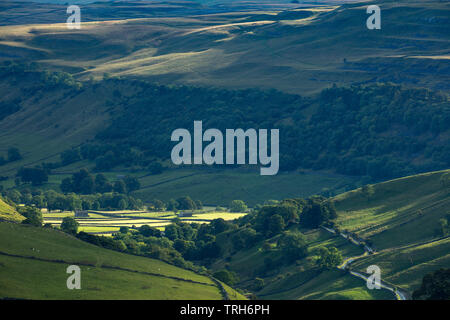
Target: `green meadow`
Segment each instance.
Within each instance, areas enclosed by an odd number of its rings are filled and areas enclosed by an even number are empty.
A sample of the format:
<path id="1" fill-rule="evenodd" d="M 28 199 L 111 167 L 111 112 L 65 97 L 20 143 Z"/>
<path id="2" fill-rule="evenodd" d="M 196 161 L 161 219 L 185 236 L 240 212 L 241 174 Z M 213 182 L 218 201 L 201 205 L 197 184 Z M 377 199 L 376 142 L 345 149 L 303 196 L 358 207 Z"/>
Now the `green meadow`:
<path id="1" fill-rule="evenodd" d="M 43 228 L 38 228 L 11 223 L 0 222 L 0 297 L 34 299 L 222 299 L 219 289 L 208 277 L 170 265 L 161 261 L 122 253 L 101 248 L 81 241 L 71 236 L 56 230 Z M 82 290 L 68 290 L 66 286 L 67 275 L 65 269 L 70 265 L 81 265 Z M 243 296 L 229 289 L 237 299 Z"/>

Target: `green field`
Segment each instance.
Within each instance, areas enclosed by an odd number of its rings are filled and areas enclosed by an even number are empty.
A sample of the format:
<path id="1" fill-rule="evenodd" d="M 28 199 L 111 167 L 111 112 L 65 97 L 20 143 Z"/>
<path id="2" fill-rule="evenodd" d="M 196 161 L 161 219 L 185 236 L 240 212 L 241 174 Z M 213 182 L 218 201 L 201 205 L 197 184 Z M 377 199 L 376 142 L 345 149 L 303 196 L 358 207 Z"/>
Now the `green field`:
<path id="1" fill-rule="evenodd" d="M 144 225 L 146 225 L 163 230 L 165 226 L 171 224 L 173 219 L 178 216 L 173 212 L 149 212 L 125 210 L 126 211 L 97 211 L 89 212 L 89 218 L 75 218 L 79 224 L 79 231 L 83 231 L 88 233 L 97 234 L 110 235 L 119 231 L 120 227 L 134 227 L 138 228 Z M 195 210 L 191 216 L 185 217 L 180 217 L 181 221 L 189 223 L 208 223 L 215 219 L 223 219 L 227 221 L 236 219 L 245 215 L 247 213 L 234 213 L 219 211 L 215 211 Z M 48 213 L 43 213 L 44 223 L 49 223 L 58 228 L 64 217 L 75 217 L 75 212 L 54 212 Z"/>
<path id="2" fill-rule="evenodd" d="M 146 199 L 160 199 L 166 201 L 170 199 L 188 195 L 192 198 L 201 200 L 204 204 L 228 206 L 231 200 L 239 199 L 244 200 L 250 207 L 270 199 L 277 200 L 292 197 L 306 197 L 320 193 L 325 190 L 331 190 L 343 192 L 346 185 L 357 182 L 357 178 L 323 172 L 310 172 L 302 173 L 296 172 L 280 173 L 275 176 L 261 176 L 258 170 L 231 169 L 227 170 L 209 170 L 182 169 L 170 170 L 160 175 L 148 176 L 141 179 L 142 188 L 135 192 L 136 196 Z"/>
<path id="3" fill-rule="evenodd" d="M 208 277 L 187 270 L 181 269 L 158 260 L 129 255 L 97 247 L 55 230 L 38 228 L 2 222 L 0 228 L 0 297 L 35 299 L 222 299 L 219 289 Z M 66 268 L 72 264 L 81 266 L 82 290 L 67 290 L 66 285 L 67 276 Z M 243 298 L 238 293 L 234 297 Z"/>

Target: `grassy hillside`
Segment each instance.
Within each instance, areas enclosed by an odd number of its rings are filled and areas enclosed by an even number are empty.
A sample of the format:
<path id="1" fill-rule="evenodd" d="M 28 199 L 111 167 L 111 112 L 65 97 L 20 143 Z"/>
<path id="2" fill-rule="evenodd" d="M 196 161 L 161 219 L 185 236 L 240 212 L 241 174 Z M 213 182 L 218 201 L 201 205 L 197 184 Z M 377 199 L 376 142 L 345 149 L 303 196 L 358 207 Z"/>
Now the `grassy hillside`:
<path id="1" fill-rule="evenodd" d="M 219 289 L 207 276 L 199 275 L 187 270 L 181 269 L 157 260 L 124 254 L 100 248 L 81 241 L 68 235 L 55 230 L 38 228 L 2 222 L 0 228 L 0 297 L 35 299 L 222 299 Z M 66 285 L 67 276 L 66 268 L 72 264 L 81 266 L 81 290 L 67 290 Z M 243 298 L 231 289 L 227 289 L 237 298 Z"/>
<path id="2" fill-rule="evenodd" d="M 21 215 L 13 208 L 10 205 L 6 204 L 0 197 L 0 220 L 12 221 L 19 222 L 25 219 L 22 215 Z"/>
<path id="3" fill-rule="evenodd" d="M 283 299 L 294 300 L 301 299 L 314 300 L 318 299 L 361 300 L 389 300 L 394 298 L 392 294 L 383 290 L 368 290 L 362 282 L 349 276 L 342 270 L 321 271 L 315 266 L 310 257 L 298 260 L 291 264 L 279 262 L 274 265 L 270 271 L 263 271 L 268 259 L 277 262 L 281 254 L 275 250 L 263 250 L 263 243 L 259 243 L 251 248 L 235 252 L 230 245 L 228 234 L 223 234 L 218 237 L 218 241 L 225 250 L 224 258 L 217 261 L 212 265 L 212 270 L 220 270 L 225 268 L 236 273 L 239 277 L 238 286 L 254 292 L 259 299 Z M 329 236 L 330 234 L 322 230 L 314 230 L 306 233 L 308 241 L 308 252 L 313 256 L 314 249 L 320 246 L 335 246 L 341 251 L 344 257 L 349 257 L 361 254 L 361 249 L 350 244 L 342 238 Z M 264 287 L 255 289 L 255 278 L 260 278 L 264 280 Z M 277 237 L 267 240 L 276 248 Z"/>
<path id="4" fill-rule="evenodd" d="M 301 94 L 317 92 L 335 83 L 348 85 L 356 82 L 389 81 L 448 90 L 448 32 L 448 1 L 385 1 L 376 2 L 383 8 L 382 30 L 367 30 L 366 25 L 366 7 L 371 2 L 328 6 L 295 9 L 281 6 L 277 8 L 254 4 L 255 10 L 230 6 L 227 12 L 216 12 L 204 7 L 188 5 L 173 8 L 165 7 L 166 12 L 153 14 L 156 10 L 146 3 L 141 6 L 131 5 L 126 10 L 105 4 L 83 6 L 83 28 L 79 31 L 67 30 L 60 16 L 65 16 L 63 6 L 53 6 L 53 14 L 37 4 L 22 10 L 41 11 L 41 18 L 24 19 L 15 15 L 5 6 L 4 26 L 0 27 L 0 44 L 6 55 L 26 59 L 38 59 L 51 67 L 68 71 L 83 79 L 93 76 L 100 79 L 104 73 L 127 77 L 142 77 L 164 83 L 177 83 L 238 88 L 249 87 L 274 88 Z M 308 11 L 306 16 L 299 15 L 299 10 Z M 8 24 L 22 24 L 12 29 Z M 126 37 L 116 37 L 126 33 Z M 20 5 L 13 3 L 9 7 Z"/>
<path id="5" fill-rule="evenodd" d="M 338 191 L 343 191 L 348 184 L 357 183 L 359 178 L 323 172 L 310 172 L 300 173 L 296 172 L 280 173 L 273 177 L 261 176 L 254 170 L 237 169 L 221 170 L 211 170 L 187 169 L 171 170 L 159 175 L 147 176 L 141 179 L 142 188 L 135 193 L 137 197 L 144 199 L 160 199 L 166 201 L 172 198 L 176 199 L 187 194 L 194 199 L 199 199 L 205 204 L 223 205 L 228 206 L 231 200 L 243 199 L 250 207 L 271 199 L 279 200 L 290 197 L 306 197 L 329 190 Z"/>
<path id="6" fill-rule="evenodd" d="M 450 238 L 446 235 L 441 233 L 439 226 L 439 220 L 449 216 L 450 210 L 450 190 L 447 183 L 450 170 L 443 170 L 389 181 L 371 186 L 371 191 L 365 193 L 359 189 L 335 197 L 337 209 L 339 213 L 337 223 L 342 229 L 346 229 L 363 238 L 370 238 L 379 253 L 363 258 L 352 265 L 355 269 L 364 272 L 367 266 L 375 264 L 381 268 L 382 278 L 411 292 L 420 286 L 422 277 L 429 272 L 446 267 L 450 264 Z"/>
<path id="7" fill-rule="evenodd" d="M 450 189 L 443 185 L 441 178 L 450 172 L 450 170 L 444 170 L 397 179 L 373 185 L 365 193 L 361 188 L 339 195 L 334 198 L 338 214 L 337 225 L 342 229 L 348 230 L 363 238 L 369 238 L 373 240 L 374 246 L 380 250 L 402 246 L 427 241 L 435 238 L 439 220 L 450 213 Z"/>
<path id="8" fill-rule="evenodd" d="M 382 280 L 400 288 L 411 294 L 420 285 L 424 275 L 437 269 L 447 267 L 450 262 L 450 238 L 439 231 L 439 220 L 448 217 L 450 205 L 450 192 L 448 181 L 450 169 L 407 177 L 372 185 L 368 188 L 354 190 L 334 197 L 337 213 L 336 225 L 342 230 L 348 231 L 363 239 L 370 239 L 377 252 L 360 258 L 350 265 L 351 270 L 366 273 L 367 266 L 374 265 L 380 266 Z M 309 255 L 290 264 L 279 262 L 267 268 L 268 261 L 279 261 L 281 252 L 276 250 L 279 235 L 246 249 L 236 251 L 233 247 L 233 234 L 225 233 L 216 237 L 224 252 L 223 258 L 212 263 L 213 270 L 229 269 L 239 276 L 239 286 L 254 292 L 259 298 L 266 299 L 393 299 L 394 295 L 386 290 L 368 290 L 363 280 L 354 277 L 342 270 L 319 270 L 313 261 L 314 250 L 320 246 L 337 247 L 345 258 L 362 256 L 363 248 L 341 237 L 320 229 L 306 230 L 293 226 L 289 232 L 301 232 L 306 236 Z M 261 288 L 255 284 L 256 277 L 263 279 L 264 284 Z"/>

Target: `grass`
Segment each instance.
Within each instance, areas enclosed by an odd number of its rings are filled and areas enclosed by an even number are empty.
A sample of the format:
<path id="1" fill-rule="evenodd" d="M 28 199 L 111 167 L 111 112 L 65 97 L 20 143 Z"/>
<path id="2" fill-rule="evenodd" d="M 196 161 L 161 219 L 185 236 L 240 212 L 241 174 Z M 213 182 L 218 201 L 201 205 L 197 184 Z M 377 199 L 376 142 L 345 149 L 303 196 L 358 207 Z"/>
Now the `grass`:
<path id="1" fill-rule="evenodd" d="M 201 200 L 204 204 L 213 205 L 223 205 L 228 206 L 232 200 L 241 199 L 251 206 L 262 203 L 268 199 L 279 200 L 292 197 L 307 197 L 321 192 L 325 189 L 342 190 L 346 184 L 353 183 L 357 180 L 344 176 L 321 172 L 300 173 L 296 172 L 280 173 L 275 176 L 261 176 L 257 170 L 232 169 L 224 170 L 210 170 L 204 169 L 176 169 L 167 171 L 160 175 L 148 176 L 141 179 L 142 189 L 134 193 L 143 199 L 160 199 L 166 201 L 188 195 L 192 198 Z"/>
<path id="2" fill-rule="evenodd" d="M 259 243 L 253 247 L 235 252 L 227 240 L 227 234 L 220 234 L 217 239 L 224 251 L 223 258 L 212 265 L 212 270 L 219 270 L 225 267 L 237 273 L 240 278 L 239 286 L 251 291 L 255 291 L 251 286 L 256 277 L 264 278 L 265 286 L 260 290 L 256 290 L 255 294 L 260 299 L 351 299 L 355 300 L 390 299 L 395 298 L 392 294 L 383 290 L 368 290 L 365 286 L 363 281 L 351 277 L 339 270 L 321 271 L 316 268 L 310 257 L 304 258 L 287 265 L 281 262 L 277 263 L 275 267 L 265 274 L 259 271 L 264 264 L 266 259 L 270 258 L 275 261 L 281 257 L 280 253 L 275 250 L 265 251 L 261 249 L 262 243 Z M 361 254 L 362 250 L 340 237 L 333 236 L 323 230 L 315 229 L 304 233 L 307 239 L 309 256 L 313 256 L 314 249 L 320 246 L 335 246 L 341 251 L 344 257 L 355 256 Z M 276 247 L 277 236 L 268 240 Z"/>
<path id="3" fill-rule="evenodd" d="M 79 224 L 79 231 L 90 233 L 101 233 L 108 236 L 115 232 L 118 232 L 122 226 L 139 228 L 145 224 L 163 231 L 165 227 L 171 223 L 171 219 L 178 217 L 172 212 L 148 212 L 125 210 L 121 211 L 94 211 L 98 213 L 89 213 L 89 218 L 75 218 Z M 193 217 L 180 217 L 181 220 L 188 223 L 207 223 L 215 219 L 233 220 L 245 215 L 246 213 L 211 212 L 194 211 Z M 64 217 L 74 217 L 74 212 L 43 213 L 44 223 L 49 223 L 58 228 Z M 116 217 L 105 216 L 101 214 L 115 215 Z"/>
<path id="4" fill-rule="evenodd" d="M 383 20 L 389 21 L 380 32 L 371 32 L 365 28 L 366 7 L 356 4 L 322 8 L 312 6 L 304 11 L 311 11 L 312 16 L 299 19 L 296 11 L 283 12 L 262 6 L 253 12 L 240 12 L 234 9 L 222 14 L 205 14 L 187 17 L 135 19 L 143 17 L 130 10 L 127 17 L 117 11 L 114 17 L 103 18 L 116 21 L 83 23 L 83 37 L 78 37 L 66 29 L 63 23 L 53 24 L 5 26 L 0 27 L 4 50 L 11 55 L 20 53 L 26 59 L 37 59 L 51 67 L 69 71 L 86 80 L 89 76 L 101 78 L 105 72 L 121 77 L 144 77 L 164 83 L 207 85 L 218 87 L 245 88 L 251 87 L 272 88 L 303 94 L 311 94 L 331 85 L 387 79 L 385 71 L 396 58 L 408 66 L 415 64 L 410 57 L 438 56 L 447 54 L 444 39 L 448 39 L 444 28 L 418 21 L 416 16 L 433 17 L 444 20 L 448 15 L 448 4 L 437 1 L 420 2 L 392 1 L 381 1 L 379 5 L 383 7 Z M 447 86 L 448 77 L 443 73 L 437 78 L 433 71 L 424 69 L 419 76 L 411 68 L 398 68 L 400 75 L 394 80 L 407 83 L 414 79 L 422 86 Z M 155 41 L 161 34 L 167 34 L 163 41 Z M 378 57 L 378 62 L 374 65 L 369 59 Z M 85 15 L 89 16 L 90 7 L 86 6 Z M 422 64 L 428 64 L 428 59 L 420 59 Z M 126 37 L 112 36 L 125 33 Z"/>
<path id="5" fill-rule="evenodd" d="M 449 265 L 450 261 L 450 238 L 440 239 L 436 232 L 439 219 L 449 213 L 449 189 L 443 187 L 440 182 L 441 176 L 450 170 L 444 170 L 397 179 L 373 185 L 369 196 L 358 189 L 334 197 L 338 213 L 337 224 L 340 228 L 349 230 L 365 238 L 370 237 L 378 250 L 376 254 L 366 256 L 351 264 L 351 269 L 363 272 L 371 265 L 378 265 L 381 269 L 381 279 L 411 292 L 419 286 L 424 275 L 430 272 Z M 320 271 L 315 265 L 313 260 L 314 250 L 321 246 L 334 246 L 340 250 L 344 258 L 363 255 L 362 248 L 351 243 L 347 240 L 320 229 L 310 230 L 299 229 L 306 237 L 309 254 L 307 258 L 298 260 L 291 264 L 278 263 L 269 271 L 263 274 L 260 270 L 268 257 L 277 262 L 281 255 L 276 249 L 277 236 L 268 240 L 272 245 L 272 250 L 264 251 L 261 242 L 251 248 L 237 251 L 234 250 L 226 233 L 216 236 L 224 251 L 223 258 L 211 265 L 213 270 L 229 269 L 237 273 L 240 278 L 239 286 L 251 290 L 255 277 L 262 277 L 266 285 L 260 290 L 256 290 L 255 294 L 262 299 L 394 299 L 393 293 L 386 290 L 368 290 L 363 280 L 353 277 L 341 270 Z M 290 232 L 297 232 L 294 226 Z"/>
<path id="6" fill-rule="evenodd" d="M 284 291 L 264 296 L 265 299 L 290 299 L 313 300 L 393 300 L 393 295 L 383 290 L 371 290 L 367 289 L 363 282 L 347 275 L 343 272 L 339 270 L 330 270 L 321 273 L 310 279 L 294 279 L 294 276 L 284 279 L 284 284 L 289 284 L 290 290 Z M 295 285 L 297 280 L 298 286 Z M 267 289 L 271 289 L 269 286 Z"/>
<path id="7" fill-rule="evenodd" d="M 0 261 L 0 297 L 36 299 L 221 299 L 220 291 L 208 277 L 170 265 L 161 261 L 147 258 L 129 255 L 101 248 L 81 241 L 73 237 L 53 229 L 38 228 L 10 223 L 0 222 Z M 66 269 L 71 264 L 80 265 L 82 270 L 82 289 L 73 291 L 66 288 Z"/>
<path id="8" fill-rule="evenodd" d="M 216 287 L 179 281 L 131 272 L 93 267 L 81 266 L 81 290 L 68 290 L 66 286 L 67 277 L 66 270 L 68 264 L 53 263 L 20 258 L 0 256 L 1 272 L 5 277 L 0 278 L 0 297 L 31 299 L 66 299 L 70 300 L 87 299 L 160 299 L 165 300 L 189 297 L 189 299 L 220 299 L 221 297 Z"/>
<path id="9" fill-rule="evenodd" d="M 388 249 L 372 256 L 366 257 L 354 263 L 351 267 L 357 270 L 364 271 L 371 265 L 376 265 L 380 267 L 381 271 L 382 279 L 399 286 L 411 292 L 420 287 L 423 276 L 441 268 L 447 268 L 450 264 L 450 238 L 439 240 L 425 244 L 411 245 L 396 249 Z"/>
<path id="10" fill-rule="evenodd" d="M 368 197 L 359 189 L 340 195 L 334 198 L 338 214 L 337 223 L 341 229 L 346 229 L 355 233 L 364 238 L 370 237 L 378 249 L 390 248 L 428 240 L 435 238 L 439 220 L 450 212 L 450 190 L 442 186 L 440 182 L 441 176 L 450 170 L 444 170 L 397 179 L 373 185 L 373 194 Z"/>
<path id="11" fill-rule="evenodd" d="M 13 208 L 6 203 L 0 198 L 0 220 L 12 221 L 19 222 L 25 219 L 25 218 L 21 215 Z"/>
<path id="12" fill-rule="evenodd" d="M 450 189 L 440 183 L 441 176 L 450 170 L 443 170 L 393 180 L 373 185 L 373 193 L 368 196 L 359 189 L 340 195 L 334 198 L 338 212 L 337 224 L 343 229 L 347 229 L 364 238 L 370 238 L 378 252 L 374 255 L 370 255 L 352 264 L 352 268 L 364 272 L 369 265 L 378 265 L 381 269 L 383 279 L 403 288 L 411 293 L 420 286 L 423 276 L 428 273 L 450 265 L 450 238 L 441 239 L 438 230 L 439 220 L 450 213 Z"/>

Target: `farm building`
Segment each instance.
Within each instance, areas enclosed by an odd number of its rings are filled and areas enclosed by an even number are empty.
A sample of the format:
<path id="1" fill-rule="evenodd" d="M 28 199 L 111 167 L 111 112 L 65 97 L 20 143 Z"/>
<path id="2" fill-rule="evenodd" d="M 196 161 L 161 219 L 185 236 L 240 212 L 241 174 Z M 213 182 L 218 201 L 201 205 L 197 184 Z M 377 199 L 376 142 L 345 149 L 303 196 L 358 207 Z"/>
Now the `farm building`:
<path id="1" fill-rule="evenodd" d="M 77 209 L 75 212 L 75 217 L 89 217 L 89 215 L 88 211 L 82 210 L 78 211 Z"/>
<path id="2" fill-rule="evenodd" d="M 192 217 L 193 215 L 193 213 L 191 212 L 180 212 L 178 215 L 178 217 Z"/>

